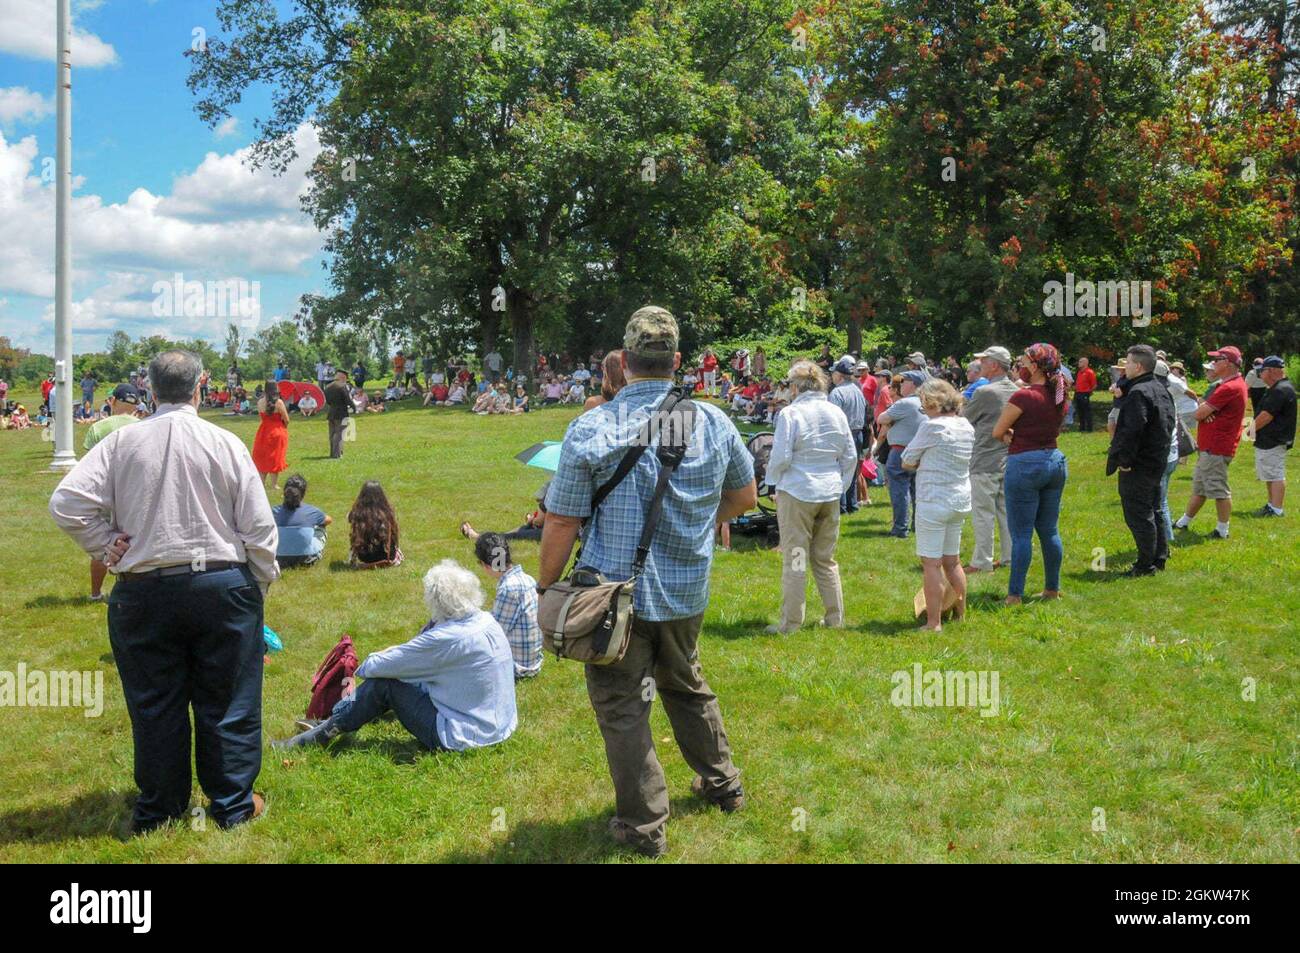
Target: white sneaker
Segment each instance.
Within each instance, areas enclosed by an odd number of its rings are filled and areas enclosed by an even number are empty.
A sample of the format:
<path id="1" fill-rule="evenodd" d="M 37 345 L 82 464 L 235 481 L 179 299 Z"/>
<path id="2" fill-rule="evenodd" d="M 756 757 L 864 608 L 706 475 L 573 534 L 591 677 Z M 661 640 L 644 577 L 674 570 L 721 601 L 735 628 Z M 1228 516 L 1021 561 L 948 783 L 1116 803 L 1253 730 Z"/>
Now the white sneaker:
<path id="1" fill-rule="evenodd" d="M 798 630 L 795 628 L 788 628 L 778 624 L 770 624 L 765 629 L 765 634 L 773 635 L 778 634 L 789 634 Z"/>

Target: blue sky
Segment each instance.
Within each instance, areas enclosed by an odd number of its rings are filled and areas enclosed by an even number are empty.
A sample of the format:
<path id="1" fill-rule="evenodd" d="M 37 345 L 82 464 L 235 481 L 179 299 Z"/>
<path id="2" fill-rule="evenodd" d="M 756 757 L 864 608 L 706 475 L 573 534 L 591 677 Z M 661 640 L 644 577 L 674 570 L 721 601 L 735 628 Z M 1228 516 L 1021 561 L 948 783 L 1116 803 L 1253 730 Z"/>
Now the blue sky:
<path id="1" fill-rule="evenodd" d="M 252 136 L 252 119 L 266 113 L 270 101 L 263 90 L 246 97 L 232 121 L 213 131 L 198 120 L 186 82 L 189 50 L 198 29 L 217 36 L 214 0 L 73 0 L 73 176 L 74 350 L 98 350 L 113 329 L 137 336 L 154 333 L 222 341 L 231 318 L 216 313 L 183 314 L 160 309 L 154 284 L 180 272 L 188 282 L 258 281 L 260 309 L 242 322 L 246 332 L 293 313 L 299 295 L 327 288 L 318 232 L 296 204 L 317 142 L 310 126 L 299 130 L 300 160 L 282 177 L 252 172 L 240 159 Z M 51 354 L 53 347 L 54 189 L 41 173 L 52 166 L 55 146 L 54 0 L 0 0 L 0 333 L 18 345 Z"/>

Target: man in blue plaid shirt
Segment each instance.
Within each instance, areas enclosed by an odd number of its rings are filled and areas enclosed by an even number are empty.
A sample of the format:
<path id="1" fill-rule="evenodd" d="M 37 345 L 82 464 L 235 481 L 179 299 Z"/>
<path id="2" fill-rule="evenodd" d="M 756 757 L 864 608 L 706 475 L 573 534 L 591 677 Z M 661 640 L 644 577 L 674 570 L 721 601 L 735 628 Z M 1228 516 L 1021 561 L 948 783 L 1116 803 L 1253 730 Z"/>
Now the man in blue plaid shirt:
<path id="1" fill-rule="evenodd" d="M 483 569 L 497 581 L 497 591 L 491 613 L 505 633 L 512 652 L 516 680 L 536 676 L 542 667 L 542 633 L 537 620 L 538 596 L 536 583 L 520 566 L 513 563 L 508 540 L 500 533 L 491 532 L 478 535 L 475 541 L 475 555 Z"/>
<path id="2" fill-rule="evenodd" d="M 634 589 L 635 618 L 628 651 L 618 664 L 585 667 L 588 691 L 604 740 L 616 797 L 616 814 L 609 826 L 615 840 L 652 857 L 665 852 L 669 800 L 663 770 L 657 758 L 649 722 L 651 701 L 660 696 L 686 762 L 698 773 L 691 789 L 728 813 L 744 804 L 738 769 L 733 764 L 717 701 L 702 674 L 696 646 L 706 606 L 716 524 L 746 512 L 757 501 L 752 460 L 733 424 L 717 406 L 699 402 L 685 457 L 668 484 L 645 568 Z M 666 309 L 646 306 L 633 314 L 626 326 L 622 362 L 627 382 L 614 399 L 585 413 L 570 424 L 547 498 L 539 577 L 542 589 L 556 582 L 564 571 L 584 519 L 590 518 L 580 561 L 612 580 L 629 579 L 638 541 L 661 465 L 650 448 L 593 515 L 591 497 L 609 479 L 670 389 L 674 372 L 680 363 L 678 325 Z"/>

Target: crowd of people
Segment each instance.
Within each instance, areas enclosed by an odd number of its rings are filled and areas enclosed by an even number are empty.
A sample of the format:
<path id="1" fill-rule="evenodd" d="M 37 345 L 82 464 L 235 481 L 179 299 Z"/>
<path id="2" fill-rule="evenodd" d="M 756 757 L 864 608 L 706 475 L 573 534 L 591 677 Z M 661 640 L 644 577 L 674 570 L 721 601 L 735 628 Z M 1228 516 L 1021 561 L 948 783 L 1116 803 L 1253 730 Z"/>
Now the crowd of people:
<path id="1" fill-rule="evenodd" d="M 275 745 L 286 748 L 326 745 L 390 711 L 425 748 L 456 751 L 504 742 L 517 728 L 516 683 L 541 671 L 543 644 L 538 597 L 562 579 L 580 540 L 581 565 L 611 580 L 635 579 L 635 615 L 625 656 L 609 665 L 586 665 L 587 691 L 604 741 L 617 806 L 608 831 L 617 843 L 653 857 L 665 851 L 670 797 L 650 731 L 651 702 L 662 701 L 694 778 L 692 792 L 726 813 L 741 809 L 745 797 L 716 698 L 704 677 L 696 648 L 706 607 L 715 533 L 758 505 L 755 462 L 730 415 L 772 426 L 763 491 L 774 500 L 781 547 L 781 610 L 768 633 L 791 633 L 805 624 L 807 572 L 813 573 L 827 627 L 847 624 L 836 553 L 841 521 L 869 503 L 866 488 L 885 483 L 890 499 L 889 536 L 915 539 L 927 630 L 965 617 L 968 575 L 1008 568 L 1007 605 L 1023 601 L 1037 536 L 1044 566 L 1043 600 L 1059 598 L 1064 547 L 1058 526 L 1069 467 L 1057 439 L 1070 420 L 1092 431 L 1091 396 L 1100 384 L 1085 359 L 1073 374 L 1052 344 L 1034 343 L 1015 356 L 1005 346 L 988 346 L 966 363 L 932 364 L 918 351 L 898 362 L 829 352 L 798 360 L 772 385 L 762 349 L 736 351 L 726 366 L 711 348 L 683 367 L 677 322 L 664 308 L 645 307 L 628 320 L 621 349 L 595 355 L 579 369 L 560 354 L 538 359 L 536 394 L 491 352 L 483 360 L 483 382 L 458 358 L 441 369 L 398 352 L 391 380 L 402 396 L 367 396 L 364 369 L 318 367 L 332 457 L 340 457 L 351 416 L 416 391 L 427 404 L 466 404 L 479 414 L 528 413 L 530 400 L 581 403 L 584 409 L 568 426 L 556 471 L 517 530 L 480 532 L 463 522 L 475 567 L 496 586 L 489 610 L 478 574 L 450 559 L 431 567 L 422 580 L 428 620 L 409 641 L 367 656 L 326 714 Z M 106 415 L 89 426 L 85 455 L 51 495 L 53 520 L 90 555 L 92 598 L 101 599 L 107 572 L 115 573 L 108 624 L 136 741 L 136 830 L 148 830 L 185 815 L 190 794 L 188 709 L 193 708 L 197 775 L 221 827 L 244 823 L 266 808 L 254 787 L 262 757 L 261 685 L 264 599 L 285 568 L 319 563 L 334 519 L 307 501 L 307 479 L 286 473 L 290 411 L 276 375 L 253 394 L 260 421 L 250 454 L 239 437 L 198 415 L 210 377 L 194 354 L 170 350 L 108 398 Z M 1137 553 L 1128 575 L 1145 576 L 1167 567 L 1170 541 L 1212 499 L 1219 517 L 1213 535 L 1227 538 L 1232 504 L 1228 470 L 1244 431 L 1255 441 L 1256 470 L 1269 492 L 1260 516 L 1282 517 L 1287 449 L 1294 443 L 1296 397 L 1280 357 L 1261 358 L 1247 379 L 1236 347 L 1213 350 L 1206 394 L 1193 393 L 1179 364 L 1147 345 L 1135 345 L 1112 370 L 1108 460 Z M 366 480 L 347 514 L 349 566 L 379 571 L 403 564 L 398 516 L 380 481 Z M 655 494 L 662 465 L 649 453 L 628 469 L 619 465 L 671 391 L 694 396 L 688 452 L 671 473 L 672 493 Z M 1192 494 L 1177 522 L 1168 513 L 1168 476 L 1195 454 Z M 516 562 L 510 544 L 525 538 L 541 545 L 536 580 Z M 647 552 L 637 559 L 637 530 L 653 511 L 658 522 Z M 961 538 L 968 515 L 975 535 L 971 559 L 961 564 Z"/>

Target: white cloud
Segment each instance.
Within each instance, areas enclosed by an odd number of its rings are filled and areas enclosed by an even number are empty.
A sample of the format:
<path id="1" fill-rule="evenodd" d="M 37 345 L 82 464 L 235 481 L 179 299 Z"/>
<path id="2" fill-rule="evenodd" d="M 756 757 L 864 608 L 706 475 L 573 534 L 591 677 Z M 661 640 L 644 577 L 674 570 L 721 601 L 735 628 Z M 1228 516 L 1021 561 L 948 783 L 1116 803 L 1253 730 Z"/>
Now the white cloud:
<path id="1" fill-rule="evenodd" d="M 236 134 L 239 121 L 237 117 L 231 116 L 221 121 L 214 129 L 214 136 L 218 139 L 223 139 Z"/>
<path id="2" fill-rule="evenodd" d="M 54 105 L 52 100 L 24 87 L 0 87 L 0 126 L 7 126 L 19 122 L 37 122 L 54 111 Z"/>
<path id="3" fill-rule="evenodd" d="M 197 169 L 175 180 L 172 196 L 157 196 L 140 187 L 122 203 L 105 203 L 99 195 L 74 195 L 72 205 L 73 255 L 79 281 L 87 270 L 143 271 L 156 269 L 194 271 L 197 278 L 232 273 L 255 281 L 265 274 L 289 274 L 320 253 L 322 236 L 298 207 L 298 196 L 306 187 L 305 173 L 319 147 L 313 130 L 299 133 L 301 156 L 283 177 L 264 171 L 252 172 L 238 161 L 248 150 L 222 156 L 210 152 Z M 37 141 L 33 135 L 9 144 L 0 132 L 0 218 L 6 222 L 6 243 L 0 247 L 0 291 L 47 297 L 53 296 L 54 188 L 40 180 Z"/>
<path id="4" fill-rule="evenodd" d="M 51 0 L 0 0 L 0 52 L 10 53 L 29 58 L 54 61 L 56 57 L 56 4 Z M 95 35 L 77 27 L 74 14 L 72 53 L 72 69 L 100 67 L 118 62 L 114 47 Z M 79 9 L 92 9 L 99 4 L 82 4 Z"/>

